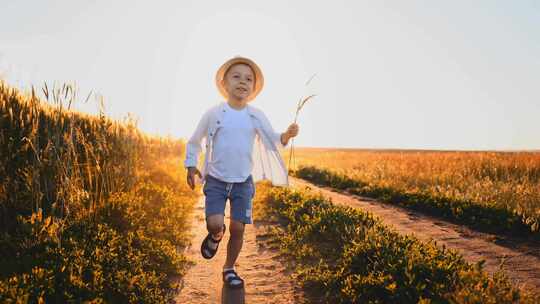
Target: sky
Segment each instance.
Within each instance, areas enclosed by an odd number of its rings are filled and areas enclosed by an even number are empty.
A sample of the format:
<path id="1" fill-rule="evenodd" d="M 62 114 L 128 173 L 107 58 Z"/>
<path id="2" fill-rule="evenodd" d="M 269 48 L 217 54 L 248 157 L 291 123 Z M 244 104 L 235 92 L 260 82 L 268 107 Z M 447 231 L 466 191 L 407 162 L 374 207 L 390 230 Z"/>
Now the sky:
<path id="1" fill-rule="evenodd" d="M 86 104 L 82 102 L 90 92 L 105 99 L 105 114 L 114 119 L 121 119 L 129 114 L 138 118 L 138 127 L 148 134 L 188 139 L 205 110 L 222 101 L 214 82 L 215 73 L 222 63 L 237 55 L 251 58 L 261 67 L 265 78 L 264 89 L 251 104 L 263 110 L 276 130 L 282 132 L 293 122 L 297 102 L 303 95 L 318 94 L 303 108 L 298 120 L 300 131 L 295 146 L 464 150 L 507 150 L 540 149 L 540 1 L 204 1 L 50 1 L 4 0 L 0 3 L 0 76 L 10 84 L 27 91 L 32 85 L 75 83 L 81 100 L 72 107 L 77 110 L 92 113 L 100 111 L 96 97 Z"/>

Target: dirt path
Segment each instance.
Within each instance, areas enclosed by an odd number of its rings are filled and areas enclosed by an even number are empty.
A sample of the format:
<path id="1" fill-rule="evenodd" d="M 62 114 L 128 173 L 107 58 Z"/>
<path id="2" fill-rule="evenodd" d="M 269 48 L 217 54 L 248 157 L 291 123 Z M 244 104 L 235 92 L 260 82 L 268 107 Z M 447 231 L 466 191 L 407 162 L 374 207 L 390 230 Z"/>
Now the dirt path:
<path id="1" fill-rule="evenodd" d="M 182 286 L 175 303 L 203 304 L 225 303 L 305 303 L 302 293 L 295 284 L 290 274 L 279 261 L 276 250 L 268 248 L 263 244 L 265 224 L 257 222 L 251 225 L 246 225 L 243 248 L 235 265 L 238 273 L 245 281 L 245 290 L 229 290 L 223 285 L 221 272 L 226 256 L 227 243 L 229 238 L 229 205 L 227 205 L 225 221 L 227 228 L 224 238 L 219 246 L 218 253 L 212 259 L 207 260 L 202 257 L 200 251 L 200 244 L 207 234 L 206 225 L 204 219 L 204 196 L 202 196 L 196 205 L 192 225 L 192 237 L 191 246 L 186 249 L 186 255 L 195 263 L 181 281 Z"/>
<path id="2" fill-rule="evenodd" d="M 333 203 L 358 208 L 372 213 L 382 219 L 384 223 L 394 227 L 399 232 L 405 234 L 413 234 L 418 238 L 422 240 L 434 239 L 439 246 L 443 244 L 448 248 L 458 249 L 467 261 L 474 262 L 484 259 L 486 272 L 492 273 L 498 269 L 502 259 L 506 257 L 503 268 L 510 279 L 518 286 L 526 286 L 540 292 L 540 258 L 538 257 L 539 247 L 533 248 L 526 248 L 522 246 L 518 249 L 509 248 L 509 245 L 503 247 L 494 243 L 495 237 L 488 234 L 476 232 L 459 225 L 454 224 L 409 210 L 353 195 L 342 193 L 329 188 L 318 187 L 306 181 L 291 177 L 291 183 L 294 187 L 303 188 L 307 186 L 315 190 L 320 191 L 326 196 L 331 198 Z M 530 254 L 534 251 L 536 255 Z"/>

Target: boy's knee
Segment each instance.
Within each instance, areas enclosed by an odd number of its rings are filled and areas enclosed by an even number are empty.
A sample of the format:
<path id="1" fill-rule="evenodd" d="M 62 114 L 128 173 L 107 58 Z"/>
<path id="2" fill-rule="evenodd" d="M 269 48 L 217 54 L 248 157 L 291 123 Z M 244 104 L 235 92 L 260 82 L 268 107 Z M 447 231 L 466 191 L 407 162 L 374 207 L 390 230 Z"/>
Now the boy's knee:
<path id="1" fill-rule="evenodd" d="M 221 219 L 218 217 L 209 217 L 206 222 L 207 226 L 207 230 L 211 233 L 215 235 L 223 231 L 223 220 L 219 220 Z"/>
<path id="2" fill-rule="evenodd" d="M 231 237 L 242 237 L 244 233 L 245 225 L 243 222 L 235 221 L 231 221 L 231 224 L 229 228 L 230 233 Z"/>
<path id="3" fill-rule="evenodd" d="M 211 234 L 216 235 L 222 232 L 223 230 L 223 225 L 209 224 L 207 224 L 207 229 Z"/>

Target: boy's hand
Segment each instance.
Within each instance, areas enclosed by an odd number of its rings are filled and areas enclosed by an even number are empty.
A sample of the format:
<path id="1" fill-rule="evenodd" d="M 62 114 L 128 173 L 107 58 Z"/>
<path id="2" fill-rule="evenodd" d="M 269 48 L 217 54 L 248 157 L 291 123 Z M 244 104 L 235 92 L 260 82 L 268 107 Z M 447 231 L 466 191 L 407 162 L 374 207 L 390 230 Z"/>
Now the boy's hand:
<path id="1" fill-rule="evenodd" d="M 202 180 L 202 176 L 199 170 L 195 167 L 188 167 L 187 178 L 187 182 L 189 186 L 192 190 L 195 188 L 195 175 L 198 175 Z"/>
<path id="2" fill-rule="evenodd" d="M 294 123 L 292 123 L 288 128 L 286 132 L 286 133 L 289 138 L 296 137 L 298 135 L 299 129 L 299 128 L 298 124 Z"/>
<path id="3" fill-rule="evenodd" d="M 290 138 L 297 136 L 299 131 L 299 127 L 296 123 L 292 123 L 285 132 L 281 134 L 281 143 L 286 146 Z"/>

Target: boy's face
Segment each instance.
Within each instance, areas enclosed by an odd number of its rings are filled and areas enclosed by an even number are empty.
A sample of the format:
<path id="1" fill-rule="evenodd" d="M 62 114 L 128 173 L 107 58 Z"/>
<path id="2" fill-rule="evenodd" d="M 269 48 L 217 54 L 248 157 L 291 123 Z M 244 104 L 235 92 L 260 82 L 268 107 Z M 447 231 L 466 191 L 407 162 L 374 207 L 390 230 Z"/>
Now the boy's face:
<path id="1" fill-rule="evenodd" d="M 253 72 L 249 66 L 245 64 L 235 64 L 228 70 L 224 78 L 224 85 L 228 93 L 229 97 L 235 99 L 240 100 L 244 100 L 251 95 L 253 90 L 255 81 Z"/>

